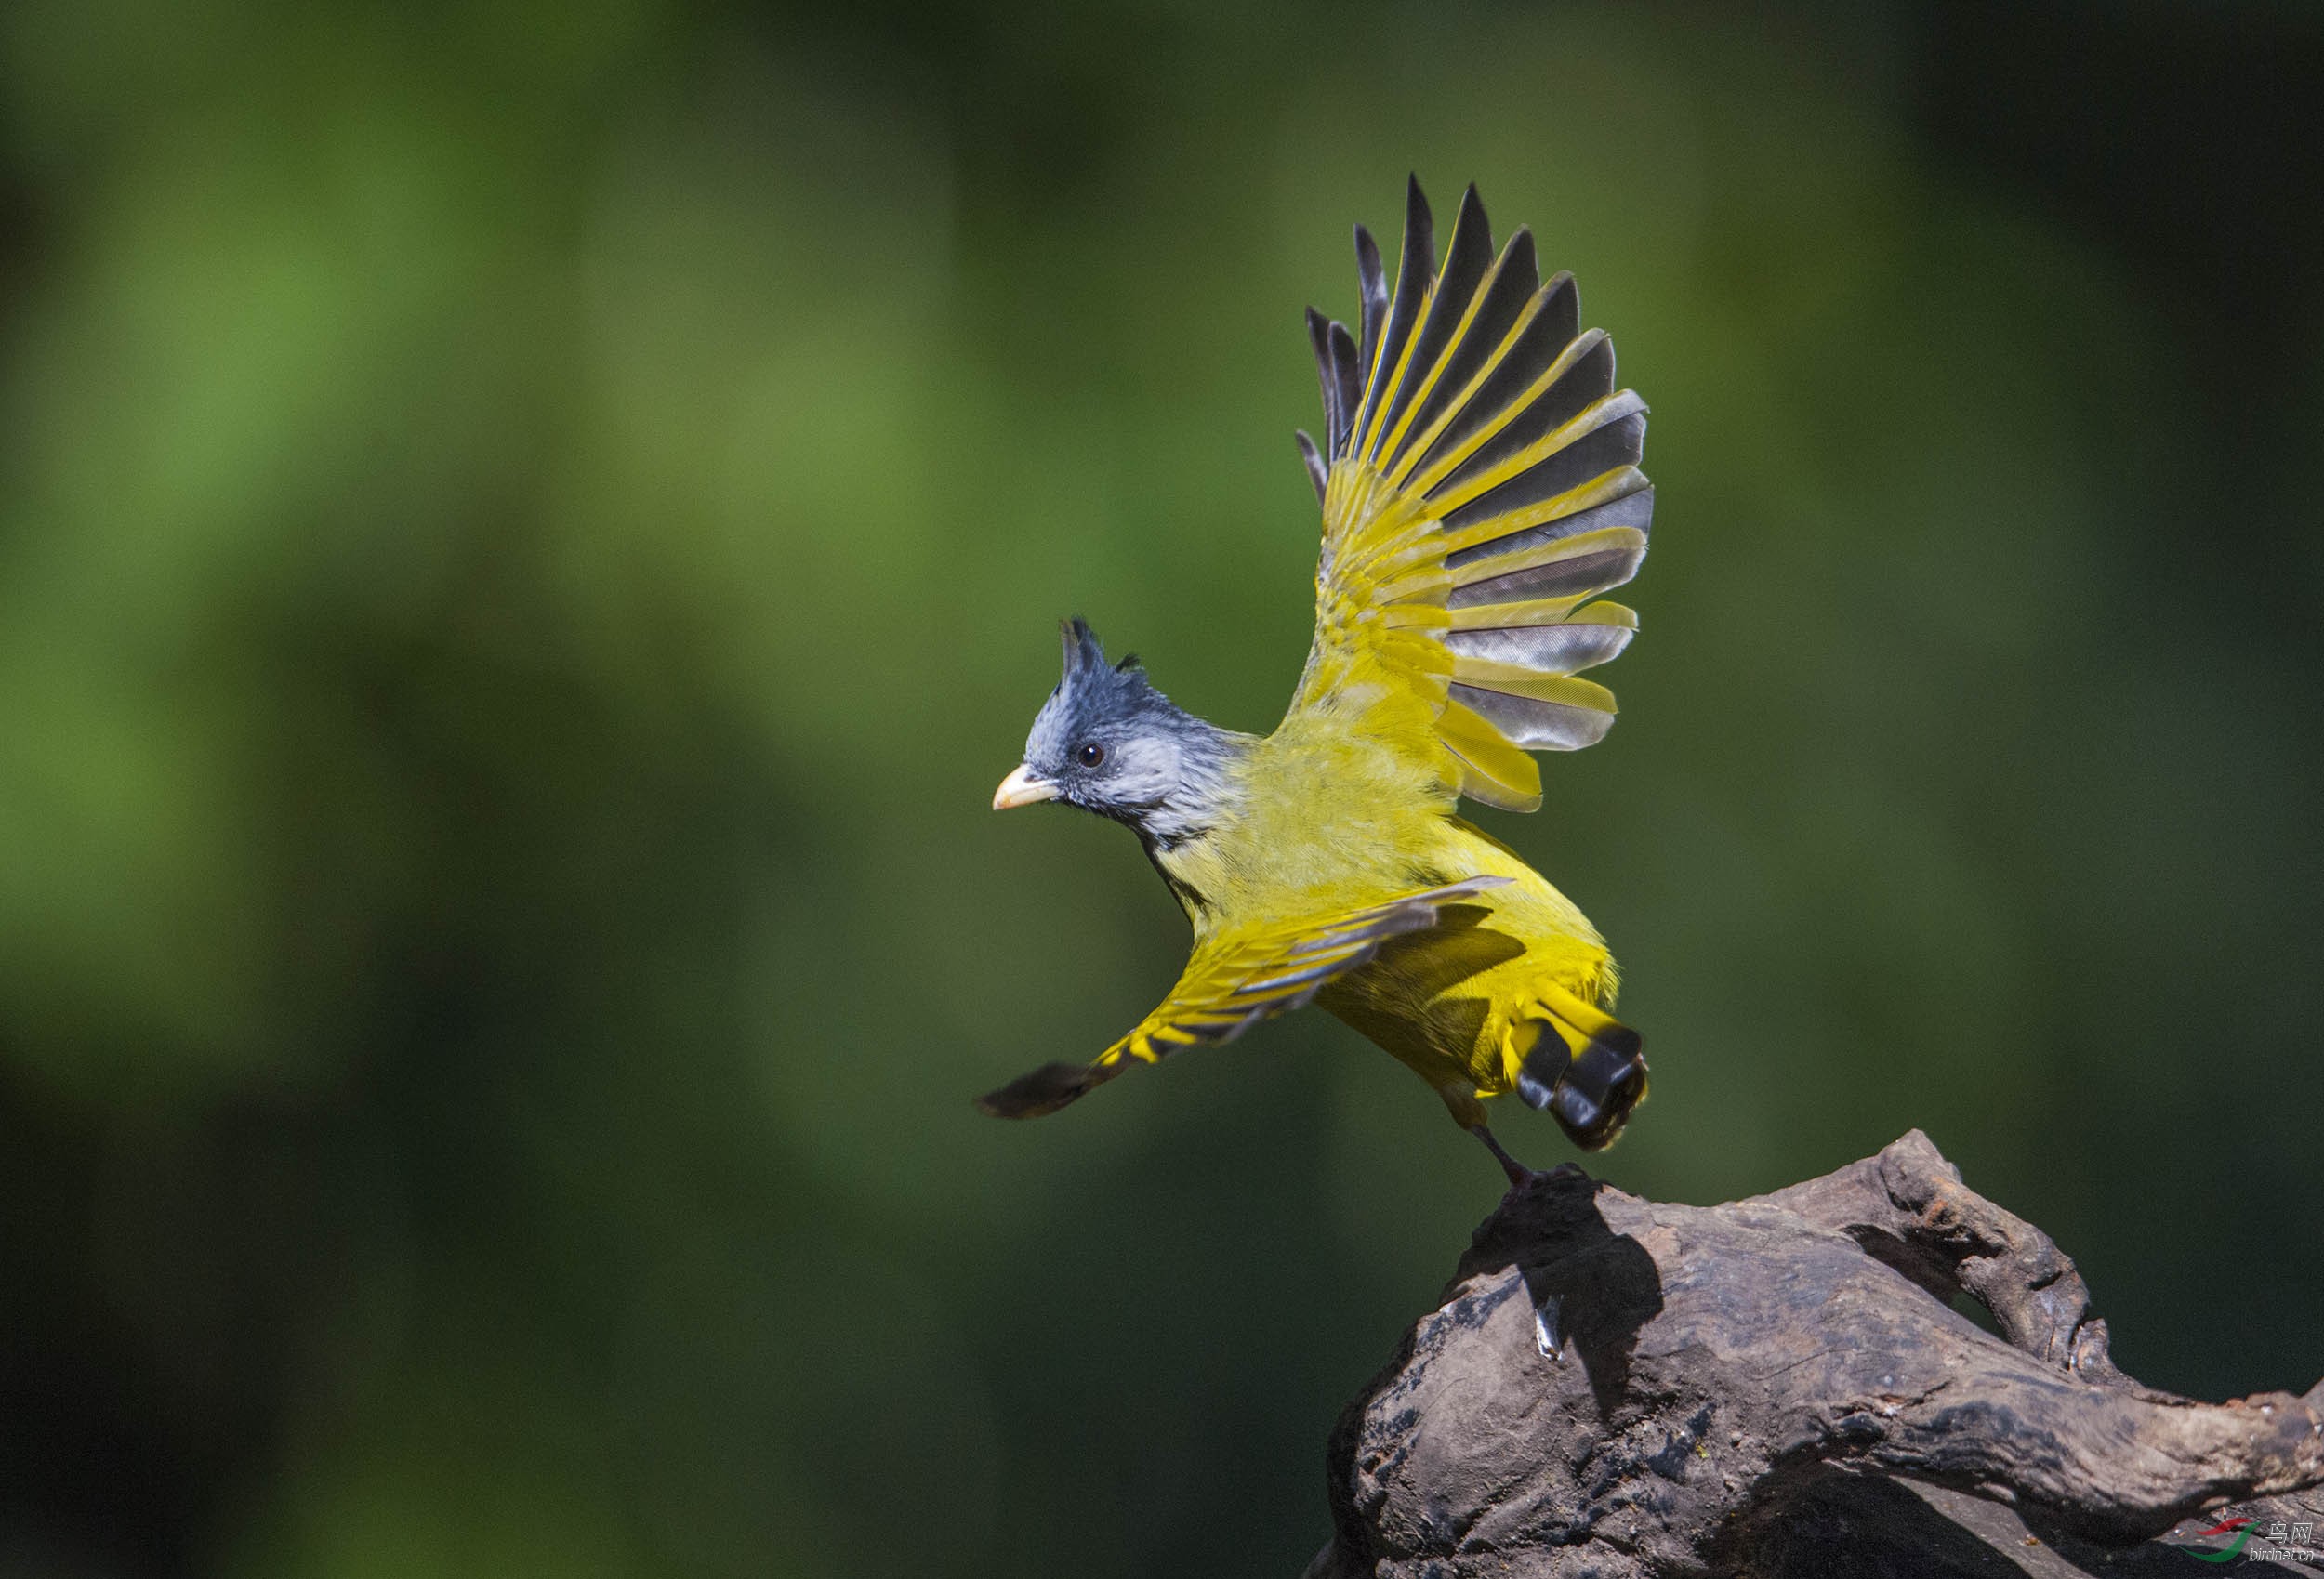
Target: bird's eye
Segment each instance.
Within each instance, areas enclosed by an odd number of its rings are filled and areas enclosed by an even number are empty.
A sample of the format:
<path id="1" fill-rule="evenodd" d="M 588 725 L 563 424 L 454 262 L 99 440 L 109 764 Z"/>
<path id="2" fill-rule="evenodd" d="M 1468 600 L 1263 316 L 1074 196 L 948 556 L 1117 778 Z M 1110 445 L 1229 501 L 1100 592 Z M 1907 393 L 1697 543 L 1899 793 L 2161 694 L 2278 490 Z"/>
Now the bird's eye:
<path id="1" fill-rule="evenodd" d="M 1076 754 L 1077 760 L 1084 768 L 1095 768 L 1103 762 L 1106 754 L 1103 746 L 1096 743 L 1089 743 L 1082 745 Z"/>

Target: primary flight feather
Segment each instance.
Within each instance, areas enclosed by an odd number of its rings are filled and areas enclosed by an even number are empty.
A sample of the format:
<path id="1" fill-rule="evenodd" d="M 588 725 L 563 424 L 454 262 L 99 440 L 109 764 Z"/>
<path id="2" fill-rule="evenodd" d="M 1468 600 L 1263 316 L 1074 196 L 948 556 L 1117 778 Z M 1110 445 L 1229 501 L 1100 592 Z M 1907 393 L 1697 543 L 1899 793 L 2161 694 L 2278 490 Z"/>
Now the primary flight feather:
<path id="1" fill-rule="evenodd" d="M 1611 1017 L 1618 973 L 1605 943 L 1576 906 L 1512 851 L 1456 815 L 1459 796 L 1522 812 L 1542 803 L 1534 750 L 1576 750 L 1602 739 L 1616 714 L 1611 692 L 1578 674 L 1619 654 L 1638 626 L 1633 611 L 1599 596 L 1632 579 L 1646 551 L 1654 492 L 1639 469 L 1647 410 L 1633 392 L 1615 389 L 1612 343 L 1580 323 L 1571 275 L 1538 279 L 1531 234 L 1521 228 L 1497 255 L 1473 186 L 1465 193 L 1439 270 L 1428 204 L 1412 182 L 1393 296 L 1370 234 L 1354 232 L 1362 296 L 1358 331 L 1307 314 L 1324 401 L 1323 441 L 1296 436 L 1324 512 L 1314 646 L 1287 714 L 1266 738 L 1220 729 L 1170 704 L 1131 659 L 1113 666 L 1083 621 L 1064 625 L 1064 676 L 1035 719 L 1023 761 L 996 793 L 996 809 L 1057 799 L 1132 827 L 1194 926 L 1192 958 L 1167 1001 L 1090 1064 L 1050 1063 L 980 1100 L 986 1112 L 1019 1118 L 1051 1112 L 1135 1064 L 1235 1036 L 1259 1020 L 1314 1001 L 1416 1071 L 1517 1180 L 1526 1174 L 1486 1129 L 1484 1100 L 1513 1090 L 1588 1150 L 1610 1144 L 1647 1089 L 1641 1038 Z"/>

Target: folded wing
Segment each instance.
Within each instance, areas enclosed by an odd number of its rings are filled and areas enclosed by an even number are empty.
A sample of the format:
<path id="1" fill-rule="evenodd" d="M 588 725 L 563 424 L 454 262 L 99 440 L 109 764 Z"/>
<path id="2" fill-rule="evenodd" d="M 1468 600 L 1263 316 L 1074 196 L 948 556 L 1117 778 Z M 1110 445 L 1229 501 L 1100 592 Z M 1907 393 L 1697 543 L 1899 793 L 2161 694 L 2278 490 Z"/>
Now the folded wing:
<path id="1" fill-rule="evenodd" d="M 1050 1063 L 977 1100 L 982 1111 L 999 1117 L 1035 1117 L 1057 1111 L 1139 1062 L 1153 1063 L 1186 1047 L 1227 1042 L 1261 1020 L 1306 1005 L 1327 982 L 1368 962 L 1387 939 L 1436 925 L 1446 908 L 1510 879 L 1481 875 L 1347 911 L 1254 930 L 1229 930 L 1199 943 L 1169 997 L 1133 1030 L 1089 1064 Z"/>
<path id="2" fill-rule="evenodd" d="M 1507 809 L 1534 810 L 1541 797 L 1532 750 L 1576 750 L 1602 739 L 1616 714 L 1612 693 L 1578 674 L 1620 653 L 1637 628 L 1633 611 L 1599 596 L 1633 577 L 1646 551 L 1653 489 L 1640 470 L 1647 409 L 1631 390 L 1616 391 L 1613 347 L 1601 330 L 1581 331 L 1571 275 L 1539 281 L 1531 235 L 1521 228 L 1497 256 L 1474 187 L 1465 192 L 1440 273 L 1435 267 L 1431 213 L 1415 180 L 1393 298 L 1370 235 L 1355 232 L 1363 301 L 1358 332 L 1308 314 L 1325 401 L 1325 442 L 1298 437 L 1325 512 L 1314 641 L 1292 711 L 1368 713 L 1374 731 L 1432 757 L 1451 790 Z"/>

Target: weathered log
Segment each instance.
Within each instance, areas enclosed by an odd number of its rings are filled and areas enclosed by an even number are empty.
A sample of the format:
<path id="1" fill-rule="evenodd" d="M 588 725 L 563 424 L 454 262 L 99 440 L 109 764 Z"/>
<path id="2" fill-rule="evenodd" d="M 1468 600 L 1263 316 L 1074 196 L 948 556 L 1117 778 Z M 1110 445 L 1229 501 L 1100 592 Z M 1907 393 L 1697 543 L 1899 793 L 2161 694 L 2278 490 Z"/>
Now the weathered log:
<path id="1" fill-rule="evenodd" d="M 2238 1515 L 2256 1519 L 2259 1537 L 2234 1566 L 2317 1573 L 2290 1561 L 2253 1563 L 2277 1521 L 2324 1541 L 2324 1388 L 2206 1404 L 2139 1386 L 2115 1368 L 2080 1274 L 2044 1233 L 1969 1190 L 1927 1138 L 1914 1130 L 1876 1156 L 1775 1194 L 1708 1208 L 1644 1202 L 1564 1165 L 1512 1191 L 1477 1230 L 1441 1307 L 1415 1324 L 1395 1360 L 1345 1411 L 1327 1451 L 1334 1538 L 1310 1567 L 1308 1579 L 1470 1579 L 1473 1576 L 1844 1575 L 2147 1574 L 2222 1572 L 2167 1542 Z M 1964 1293 L 1991 1311 L 1999 1338 L 1952 1307 Z"/>

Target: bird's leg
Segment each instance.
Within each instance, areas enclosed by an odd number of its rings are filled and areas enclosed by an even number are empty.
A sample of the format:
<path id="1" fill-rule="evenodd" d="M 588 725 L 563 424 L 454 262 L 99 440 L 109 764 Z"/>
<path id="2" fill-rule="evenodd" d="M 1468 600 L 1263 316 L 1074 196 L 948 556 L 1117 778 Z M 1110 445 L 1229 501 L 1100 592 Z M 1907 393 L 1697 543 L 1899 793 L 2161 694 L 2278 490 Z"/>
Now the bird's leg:
<path id="1" fill-rule="evenodd" d="M 1499 1163 L 1510 1180 L 1512 1191 L 1523 1188 L 1528 1181 L 1538 1176 L 1515 1159 L 1498 1140 L 1485 1124 L 1479 1123 L 1468 1127 L 1477 1137 Z"/>

